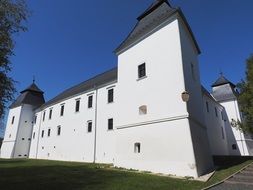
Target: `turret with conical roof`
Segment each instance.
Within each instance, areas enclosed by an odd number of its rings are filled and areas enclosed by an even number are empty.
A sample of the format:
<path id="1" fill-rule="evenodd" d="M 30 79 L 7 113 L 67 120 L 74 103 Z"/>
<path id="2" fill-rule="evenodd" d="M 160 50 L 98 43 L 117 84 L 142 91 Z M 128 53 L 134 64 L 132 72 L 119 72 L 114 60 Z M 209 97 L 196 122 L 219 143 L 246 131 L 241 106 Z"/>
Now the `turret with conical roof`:
<path id="1" fill-rule="evenodd" d="M 221 74 L 219 78 L 212 84 L 212 94 L 217 101 L 220 102 L 228 101 L 233 100 L 237 98 L 237 93 L 235 89 L 236 87 L 236 85 L 234 84 L 226 78 L 225 78 L 223 74 Z"/>
<path id="2" fill-rule="evenodd" d="M 11 104 L 9 112 L 3 144 L 1 149 L 1 153 L 0 157 L 5 158 L 27 158 L 29 155 L 29 150 L 33 128 L 34 119 L 35 115 L 34 111 L 43 104 L 45 103 L 43 93 L 42 89 L 41 91 L 38 86 L 33 82 L 31 85 L 24 90 L 20 92 L 20 94 L 16 100 Z"/>
<path id="3" fill-rule="evenodd" d="M 21 93 L 15 101 L 11 104 L 10 109 L 12 109 L 20 106 L 24 104 L 33 105 L 31 106 L 38 107 L 45 103 L 44 96 L 43 97 L 44 92 L 41 90 L 39 88 L 35 83 L 32 83 L 31 85 L 24 90 L 19 93 Z"/>

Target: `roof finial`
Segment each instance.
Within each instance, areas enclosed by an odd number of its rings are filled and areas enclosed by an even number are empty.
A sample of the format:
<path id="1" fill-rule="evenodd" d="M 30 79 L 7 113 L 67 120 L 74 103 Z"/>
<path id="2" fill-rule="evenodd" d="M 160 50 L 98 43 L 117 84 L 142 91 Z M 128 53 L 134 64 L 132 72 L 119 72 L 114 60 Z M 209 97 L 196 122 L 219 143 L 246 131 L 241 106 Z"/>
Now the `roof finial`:
<path id="1" fill-rule="evenodd" d="M 221 69 L 220 70 L 220 76 L 223 76 L 223 73 Z"/>
<path id="2" fill-rule="evenodd" d="M 35 75 L 33 75 L 33 85 L 35 82 Z"/>

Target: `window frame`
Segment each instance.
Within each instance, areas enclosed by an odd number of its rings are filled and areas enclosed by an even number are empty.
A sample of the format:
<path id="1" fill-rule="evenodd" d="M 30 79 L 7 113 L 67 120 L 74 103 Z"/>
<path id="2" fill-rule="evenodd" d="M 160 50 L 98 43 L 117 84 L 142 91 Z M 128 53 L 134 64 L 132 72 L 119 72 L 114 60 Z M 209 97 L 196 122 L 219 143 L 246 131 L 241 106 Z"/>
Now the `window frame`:
<path id="1" fill-rule="evenodd" d="M 53 119 L 52 118 L 52 113 L 53 109 L 51 108 L 49 111 L 49 120 Z"/>
<path id="2" fill-rule="evenodd" d="M 138 66 L 138 79 L 141 79 L 147 77 L 146 68 L 146 63 L 145 62 L 139 65 Z"/>
<path id="3" fill-rule="evenodd" d="M 60 113 L 60 117 L 64 116 L 65 104 L 61 104 Z"/>
<path id="4" fill-rule="evenodd" d="M 141 143 L 140 142 L 136 142 L 135 144 L 134 142 L 134 153 L 136 154 L 140 154 L 141 152 Z"/>
<path id="5" fill-rule="evenodd" d="M 88 98 L 88 107 L 90 110 L 93 106 L 93 95 L 89 95 Z"/>
<path id="6" fill-rule="evenodd" d="M 15 121 L 15 116 L 13 116 L 12 119 L 11 124 L 13 125 Z"/>
<path id="7" fill-rule="evenodd" d="M 60 136 L 61 134 L 61 126 L 59 126 L 61 125 L 57 126 L 57 136 Z"/>
<path id="8" fill-rule="evenodd" d="M 81 104 L 80 99 L 76 99 L 75 109 L 75 113 L 81 112 L 80 111 L 80 102 Z"/>
<path id="9" fill-rule="evenodd" d="M 107 127 L 108 131 L 112 131 L 114 128 L 114 122 L 113 118 L 109 118 L 108 121 L 108 126 Z"/>
<path id="10" fill-rule="evenodd" d="M 109 104 L 114 102 L 114 88 L 111 88 L 107 90 L 107 103 Z"/>
<path id="11" fill-rule="evenodd" d="M 87 122 L 87 133 L 91 133 L 92 132 L 93 124 L 91 120 Z"/>

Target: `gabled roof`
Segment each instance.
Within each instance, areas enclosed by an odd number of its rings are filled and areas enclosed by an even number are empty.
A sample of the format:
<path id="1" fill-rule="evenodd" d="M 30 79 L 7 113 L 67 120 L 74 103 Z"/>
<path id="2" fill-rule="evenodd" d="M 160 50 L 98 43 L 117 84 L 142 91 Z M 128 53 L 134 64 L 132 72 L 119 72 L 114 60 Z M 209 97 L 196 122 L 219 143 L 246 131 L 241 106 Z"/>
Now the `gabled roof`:
<path id="1" fill-rule="evenodd" d="M 220 86 L 225 84 L 229 84 L 234 88 L 236 85 L 231 82 L 222 75 L 212 84 L 212 87 L 215 87 Z"/>
<path id="2" fill-rule="evenodd" d="M 180 8 L 175 8 L 171 7 L 167 0 L 155 0 L 155 2 L 143 13 L 137 18 L 138 21 L 134 28 L 127 37 L 119 46 L 114 52 L 118 54 L 123 51 L 130 47 L 134 44 L 141 40 L 146 36 L 152 31 L 177 13 L 180 15 L 188 30 L 193 40 L 195 46 L 199 54 L 200 50 L 198 45 L 195 39 L 191 29 L 189 25 Z"/>
<path id="3" fill-rule="evenodd" d="M 104 85 L 117 80 L 117 68 L 113 68 L 113 69 L 98 75 L 92 78 L 81 83 L 66 90 L 58 95 L 54 98 L 50 100 L 41 106 L 40 109 L 44 109 L 44 108 L 52 105 L 62 101 L 73 96 L 89 91 L 96 88 L 96 87 L 100 87 Z"/>
<path id="4" fill-rule="evenodd" d="M 43 91 L 41 91 L 35 83 L 34 83 L 29 86 L 29 87 L 24 90 L 19 93 L 21 93 L 15 101 L 11 104 L 10 109 L 12 109 L 20 106 L 24 104 L 33 105 L 34 107 L 38 107 L 45 103 L 44 97 L 43 95 Z"/>

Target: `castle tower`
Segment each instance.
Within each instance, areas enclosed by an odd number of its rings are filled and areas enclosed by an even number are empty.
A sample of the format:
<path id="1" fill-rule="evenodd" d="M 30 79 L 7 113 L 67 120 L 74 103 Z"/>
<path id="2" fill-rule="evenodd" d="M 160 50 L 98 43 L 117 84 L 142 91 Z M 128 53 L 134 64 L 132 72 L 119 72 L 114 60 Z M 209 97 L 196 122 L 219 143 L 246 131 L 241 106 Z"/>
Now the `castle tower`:
<path id="1" fill-rule="evenodd" d="M 3 158 L 27 158 L 29 154 L 29 150 L 30 146 L 34 118 L 34 110 L 40 106 L 45 102 L 43 92 L 39 89 L 35 83 L 34 83 L 24 90 L 20 92 L 20 94 L 16 100 L 11 104 L 7 121 L 5 134 L 3 143 L 2 145 L 0 157 Z"/>
<path id="2" fill-rule="evenodd" d="M 213 165 L 211 155 L 204 118 L 198 62 L 198 57 L 200 50 L 191 30 L 182 12 L 179 8 L 174 8 L 165 0 L 156 0 L 146 11 L 137 18 L 138 22 L 132 31 L 119 47 L 114 51 L 118 56 L 118 100 L 117 109 L 119 114 L 116 123 L 117 127 L 116 154 L 115 165 L 119 167 L 131 168 L 159 173 L 164 173 L 182 176 L 188 176 L 197 177 L 206 173 L 212 169 Z M 189 94 L 190 98 L 189 101 L 182 101 L 182 94 Z"/>
<path id="3" fill-rule="evenodd" d="M 231 126 L 231 122 L 234 121 L 240 121 L 242 120 L 237 97 L 238 96 L 238 92 L 236 90 L 236 85 L 234 84 L 222 75 L 213 83 L 212 88 L 212 94 L 215 99 L 224 107 L 225 107 L 226 112 L 228 121 L 227 122 L 227 128 L 228 126 L 230 130 L 230 132 L 232 127 L 232 131 L 228 136 L 228 148 L 231 155 L 237 155 L 239 149 L 239 154 L 244 156 L 248 156 L 250 153 L 247 145 L 247 141 L 248 140 L 252 141 L 250 137 L 249 136 L 249 140 L 245 134 L 234 127 Z"/>

